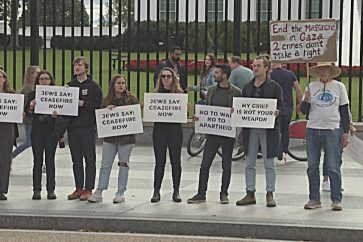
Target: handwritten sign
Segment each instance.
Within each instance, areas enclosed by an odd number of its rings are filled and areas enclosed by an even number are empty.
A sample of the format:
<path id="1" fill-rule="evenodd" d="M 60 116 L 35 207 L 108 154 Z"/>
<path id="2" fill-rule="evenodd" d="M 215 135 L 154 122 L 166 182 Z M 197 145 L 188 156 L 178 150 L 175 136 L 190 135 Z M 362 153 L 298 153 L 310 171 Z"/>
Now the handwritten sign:
<path id="1" fill-rule="evenodd" d="M 354 136 L 350 136 L 350 141 L 348 145 L 344 150 L 344 152 L 354 160 L 361 165 L 363 165 L 363 158 L 361 153 L 363 149 L 363 141 L 360 139 L 355 135 Z"/>
<path id="2" fill-rule="evenodd" d="M 57 86 L 37 85 L 36 88 L 36 94 L 35 98 L 36 102 L 35 109 L 35 113 L 42 114 L 52 114 L 55 110 L 59 115 L 74 116 L 78 115 L 79 87 L 61 87 Z"/>
<path id="3" fill-rule="evenodd" d="M 143 125 L 141 115 L 141 108 L 139 104 L 134 104 L 136 105 L 119 106 L 111 110 L 106 108 L 100 109 L 95 110 L 97 129 L 99 138 L 115 136 L 131 134 L 143 133 Z"/>
<path id="4" fill-rule="evenodd" d="M 240 98 L 234 97 L 233 102 L 234 111 L 232 114 L 232 126 L 240 127 L 259 128 L 274 128 L 275 120 L 274 112 L 277 107 L 277 99 L 248 98 L 244 98 L 238 97 Z"/>
<path id="5" fill-rule="evenodd" d="M 17 123 L 22 123 L 23 121 L 24 98 L 23 94 L 0 93 L 0 122 Z"/>
<path id="6" fill-rule="evenodd" d="M 200 119 L 195 122 L 195 132 L 198 133 L 210 134 L 234 138 L 236 134 L 236 128 L 231 126 L 231 108 L 221 107 L 217 106 L 201 105 L 195 105 L 195 115 Z"/>
<path id="7" fill-rule="evenodd" d="M 155 93 L 144 93 L 144 121 L 153 122 L 183 123 L 187 123 L 187 110 L 188 96 L 187 94 Z"/>
<path id="8" fill-rule="evenodd" d="M 276 21 L 270 21 L 270 30 L 271 42 L 270 40 L 271 57 L 274 62 L 289 63 L 322 62 L 335 62 L 337 59 L 337 35 L 338 33 L 336 19 L 319 19 L 313 20 Z"/>

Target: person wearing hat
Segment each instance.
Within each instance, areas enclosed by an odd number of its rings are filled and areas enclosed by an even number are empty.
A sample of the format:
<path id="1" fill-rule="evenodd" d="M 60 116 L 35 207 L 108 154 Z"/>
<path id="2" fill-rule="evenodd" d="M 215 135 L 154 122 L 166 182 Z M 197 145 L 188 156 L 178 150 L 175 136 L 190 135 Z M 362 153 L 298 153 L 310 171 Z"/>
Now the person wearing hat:
<path id="1" fill-rule="evenodd" d="M 309 68 L 310 75 L 317 78 L 317 80 L 309 84 L 306 89 L 301 106 L 302 113 L 309 115 L 306 132 L 306 144 L 308 163 L 307 173 L 309 181 L 309 200 L 303 208 L 308 209 L 321 208 L 320 193 L 319 189 L 320 185 L 320 179 L 319 170 L 321 151 L 323 149 L 327 159 L 327 164 L 331 188 L 331 198 L 332 202 L 331 206 L 333 211 L 341 211 L 342 207 L 341 202 L 342 198 L 341 187 L 341 149 L 337 147 L 344 147 L 348 145 L 349 141 L 349 127 L 350 123 L 349 114 L 349 101 L 346 89 L 343 83 L 337 81 L 333 78 L 339 76 L 341 72 L 340 68 L 329 62 L 322 62 L 314 66 Z M 340 135 L 340 127 L 342 127 L 344 134 Z"/>

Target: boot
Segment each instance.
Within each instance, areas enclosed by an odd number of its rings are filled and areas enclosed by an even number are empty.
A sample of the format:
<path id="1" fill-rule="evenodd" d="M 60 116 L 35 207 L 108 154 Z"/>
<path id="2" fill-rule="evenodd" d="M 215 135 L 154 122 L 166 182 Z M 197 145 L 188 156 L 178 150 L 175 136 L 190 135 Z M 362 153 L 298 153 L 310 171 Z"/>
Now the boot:
<path id="1" fill-rule="evenodd" d="M 172 200 L 175 202 L 180 202 L 182 201 L 181 197 L 179 193 L 179 189 L 177 188 L 175 188 L 172 196 Z"/>
<path id="2" fill-rule="evenodd" d="M 247 191 L 247 193 L 245 197 L 240 200 L 239 199 L 236 203 L 237 206 L 242 206 L 247 205 L 256 204 L 255 192 L 253 191 Z"/>
<path id="3" fill-rule="evenodd" d="M 159 189 L 154 189 L 154 193 L 151 199 L 151 202 L 154 203 L 159 202 L 160 200 L 160 194 Z"/>
<path id="4" fill-rule="evenodd" d="M 276 203 L 274 199 L 273 198 L 273 192 L 267 192 L 266 197 L 267 208 L 268 207 L 276 207 Z"/>

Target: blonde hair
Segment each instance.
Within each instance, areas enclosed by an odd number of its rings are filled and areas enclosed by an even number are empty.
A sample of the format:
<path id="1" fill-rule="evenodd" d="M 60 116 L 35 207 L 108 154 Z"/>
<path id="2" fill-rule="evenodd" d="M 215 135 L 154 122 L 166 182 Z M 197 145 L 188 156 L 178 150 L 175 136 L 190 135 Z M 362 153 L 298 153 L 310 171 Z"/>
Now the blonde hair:
<path id="1" fill-rule="evenodd" d="M 32 87 L 33 88 L 35 83 L 35 79 L 33 80 L 31 80 L 31 75 L 38 70 L 40 71 L 39 66 L 35 66 L 35 65 L 33 66 L 29 66 L 26 71 L 23 81 L 23 87 L 28 86 Z"/>
<path id="2" fill-rule="evenodd" d="M 164 71 L 168 71 L 171 72 L 172 76 L 172 82 L 170 92 L 173 93 L 179 93 L 183 92 L 181 88 L 180 89 L 179 79 L 173 69 L 169 67 L 165 67 L 160 71 L 157 82 L 155 91 L 158 92 L 162 92 L 165 90 L 166 90 L 162 82 L 162 80 L 161 76 Z"/>

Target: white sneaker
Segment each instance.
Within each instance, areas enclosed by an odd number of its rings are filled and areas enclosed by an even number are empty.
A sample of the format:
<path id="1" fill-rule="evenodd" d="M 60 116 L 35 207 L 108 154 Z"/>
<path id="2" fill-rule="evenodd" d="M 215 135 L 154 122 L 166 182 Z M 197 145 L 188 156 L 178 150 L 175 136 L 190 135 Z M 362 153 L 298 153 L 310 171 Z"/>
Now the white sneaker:
<path id="1" fill-rule="evenodd" d="M 91 202 L 95 203 L 97 202 L 101 202 L 103 201 L 102 194 L 102 190 L 98 189 L 96 189 L 96 190 L 92 195 L 92 196 L 88 198 L 88 201 Z"/>
<path id="2" fill-rule="evenodd" d="M 284 159 L 279 160 L 278 158 L 275 158 L 275 164 L 279 166 L 282 166 L 286 165 L 286 160 Z"/>
<path id="3" fill-rule="evenodd" d="M 42 168 L 42 173 L 46 173 L 46 167 L 43 163 Z"/>
<path id="4" fill-rule="evenodd" d="M 330 192 L 330 182 L 328 181 L 323 181 L 322 184 L 322 190 L 326 192 Z"/>
<path id="5" fill-rule="evenodd" d="M 125 198 L 124 193 L 116 193 L 114 199 L 113 198 L 113 203 L 121 203 L 125 201 Z"/>
<path id="6" fill-rule="evenodd" d="M 333 211 L 341 211 L 342 210 L 342 206 L 340 202 L 333 202 L 331 205 Z"/>

